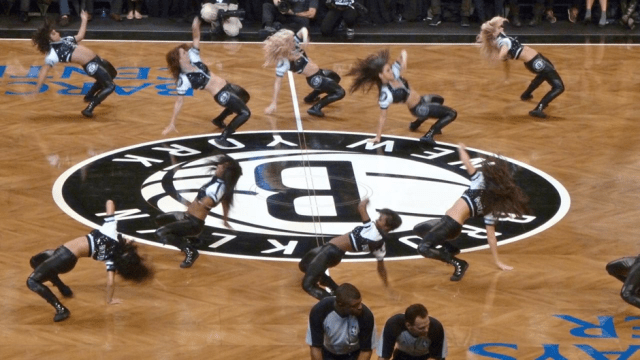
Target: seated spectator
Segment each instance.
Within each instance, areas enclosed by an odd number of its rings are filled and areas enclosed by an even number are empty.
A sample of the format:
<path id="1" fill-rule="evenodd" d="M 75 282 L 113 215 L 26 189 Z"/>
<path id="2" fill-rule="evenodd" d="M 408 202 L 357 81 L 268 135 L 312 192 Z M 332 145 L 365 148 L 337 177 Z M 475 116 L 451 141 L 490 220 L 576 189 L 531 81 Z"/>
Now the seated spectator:
<path id="1" fill-rule="evenodd" d="M 529 26 L 536 26 L 542 24 L 543 13 L 545 17 L 550 23 L 555 23 L 557 20 L 553 13 L 553 9 L 554 1 L 552 0 L 536 0 L 533 11 L 534 15 L 533 19 L 529 22 Z"/>
<path id="2" fill-rule="evenodd" d="M 516 27 L 521 27 L 520 12 L 520 8 L 517 0 L 508 0 L 509 12 L 510 24 Z M 505 0 L 495 0 L 495 12 L 494 16 L 503 16 L 503 13 Z M 508 16 L 504 16 L 505 18 Z"/>
<path id="3" fill-rule="evenodd" d="M 69 0 L 56 0 L 59 4 L 59 10 L 58 25 L 65 27 L 69 25 L 70 19 L 70 11 Z M 29 22 L 29 13 L 31 2 L 30 0 L 20 0 L 20 20 L 23 22 Z M 38 4 L 48 7 L 52 2 L 52 0 L 38 0 Z M 74 1 L 74 7 L 79 14 L 80 8 L 78 1 Z"/>
<path id="4" fill-rule="evenodd" d="M 321 33 L 325 36 L 330 36 L 338 27 L 343 20 L 346 27 L 346 32 L 347 38 L 352 39 L 355 33 L 355 26 L 358 15 L 367 13 L 367 9 L 360 3 L 355 0 L 329 0 L 327 3 L 329 9 L 323 18 L 321 25 Z"/>
<path id="5" fill-rule="evenodd" d="M 607 23 L 607 0 L 599 0 L 600 7 L 601 9 L 600 18 L 598 22 L 598 27 L 604 27 Z M 592 20 L 592 15 L 591 11 L 594 0 L 586 0 L 586 7 L 585 16 L 583 20 L 585 25 L 590 24 Z"/>
<path id="6" fill-rule="evenodd" d="M 430 23 L 430 26 L 438 26 L 442 21 L 442 11 L 441 0 L 433 0 L 431 4 L 431 8 L 433 15 L 433 17 Z M 466 27 L 470 27 L 469 18 L 471 11 L 471 0 L 461 0 L 461 26 Z"/>
<path id="7" fill-rule="evenodd" d="M 575 23 L 577 22 L 578 14 L 579 14 L 581 1 L 579 0 L 573 0 L 571 6 L 568 10 L 568 19 L 571 23 Z"/>
<path id="8" fill-rule="evenodd" d="M 309 28 L 310 20 L 315 17 L 318 6 L 318 0 L 273 0 L 273 3 L 267 1 L 263 5 L 263 10 L 262 19 L 263 27 L 260 31 L 260 35 L 263 37 L 273 34 L 283 26 L 295 32 L 304 27 Z"/>
<path id="9" fill-rule="evenodd" d="M 109 17 L 115 21 L 123 21 L 121 16 L 123 4 L 123 0 L 110 0 L 110 6 Z M 94 12 L 94 0 L 85 0 L 85 9 L 89 15 L 89 19 L 90 21 Z"/>
<path id="10" fill-rule="evenodd" d="M 141 13 L 142 4 L 142 0 L 128 0 L 128 10 L 127 19 L 131 20 L 134 19 L 142 19 L 143 17 Z"/>

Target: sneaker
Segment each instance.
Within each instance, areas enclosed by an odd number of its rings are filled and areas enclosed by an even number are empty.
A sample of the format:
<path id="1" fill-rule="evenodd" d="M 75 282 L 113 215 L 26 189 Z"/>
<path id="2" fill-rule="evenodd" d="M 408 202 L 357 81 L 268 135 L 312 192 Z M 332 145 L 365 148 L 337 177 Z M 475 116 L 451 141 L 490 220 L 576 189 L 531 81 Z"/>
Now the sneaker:
<path id="1" fill-rule="evenodd" d="M 455 268 L 454 274 L 450 277 L 450 281 L 460 281 L 464 275 L 469 266 L 469 265 L 466 261 L 459 259 L 453 259 L 453 264 Z"/>
<path id="2" fill-rule="evenodd" d="M 355 30 L 352 28 L 347 28 L 346 31 L 346 35 L 347 39 L 353 39 L 355 34 Z"/>
<path id="3" fill-rule="evenodd" d="M 461 22 L 461 26 L 464 27 L 468 27 L 470 26 L 469 17 L 465 16 L 463 16 Z"/>
<path id="4" fill-rule="evenodd" d="M 267 37 L 275 33 L 276 31 L 276 29 L 274 27 L 270 26 L 265 26 L 265 27 L 259 30 L 259 36 L 262 37 Z"/>
<path id="5" fill-rule="evenodd" d="M 541 24 L 541 16 L 539 15 L 535 15 L 532 20 L 528 23 L 528 25 L 534 27 L 532 26 L 537 26 Z"/>
<path id="6" fill-rule="evenodd" d="M 188 268 L 192 266 L 195 261 L 199 256 L 197 249 L 189 247 L 186 247 L 183 252 L 186 254 L 185 259 L 180 265 L 181 268 Z"/>
<path id="7" fill-rule="evenodd" d="M 441 17 L 438 13 L 438 15 L 434 15 L 434 16 L 429 25 L 434 27 L 440 25 L 441 23 Z"/>
<path id="8" fill-rule="evenodd" d="M 69 17 L 68 15 L 65 15 L 61 16 L 58 22 L 61 27 L 65 27 L 69 25 Z"/>
<path id="9" fill-rule="evenodd" d="M 557 22 L 557 20 L 555 16 L 554 15 L 553 10 L 547 10 L 545 13 L 545 18 L 552 24 Z"/>
<path id="10" fill-rule="evenodd" d="M 54 317 L 54 322 L 58 322 L 62 321 L 66 319 L 70 316 L 70 311 L 66 308 L 60 304 L 59 303 L 55 306 L 56 308 L 56 314 Z"/>
<path id="11" fill-rule="evenodd" d="M 568 11 L 568 20 L 572 23 L 576 23 L 577 21 L 578 9 L 576 8 L 569 8 Z"/>

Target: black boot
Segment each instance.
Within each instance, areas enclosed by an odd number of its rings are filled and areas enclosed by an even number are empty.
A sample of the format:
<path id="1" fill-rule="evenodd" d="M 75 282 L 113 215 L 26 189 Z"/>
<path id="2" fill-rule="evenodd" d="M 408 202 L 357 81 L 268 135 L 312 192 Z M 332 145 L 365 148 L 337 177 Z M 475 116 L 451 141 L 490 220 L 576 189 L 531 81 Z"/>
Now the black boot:
<path id="1" fill-rule="evenodd" d="M 199 256 L 198 250 L 190 246 L 188 246 L 183 249 L 183 252 L 186 254 L 185 259 L 180 265 L 181 268 L 188 268 L 192 266 L 195 261 Z"/>
<path id="2" fill-rule="evenodd" d="M 547 118 L 547 116 L 543 111 L 543 110 L 545 107 L 544 105 L 540 104 L 536 107 L 536 108 L 529 112 L 530 116 L 541 118 Z"/>
<path id="3" fill-rule="evenodd" d="M 317 104 L 308 109 L 308 114 L 319 117 L 323 117 L 325 116 L 323 112 L 321 110 L 322 107 L 318 104 Z"/>
<path id="4" fill-rule="evenodd" d="M 313 90 L 312 92 L 307 95 L 304 99 L 304 102 L 308 104 L 311 104 L 316 102 L 319 98 L 320 91 L 316 90 Z"/>
<path id="5" fill-rule="evenodd" d="M 533 97 L 534 96 L 530 93 L 525 91 L 520 97 L 522 101 L 526 101 L 532 99 Z"/>
<path id="6" fill-rule="evenodd" d="M 225 108 L 217 117 L 211 120 L 212 124 L 220 129 L 225 129 L 226 127 L 223 120 L 233 113 L 231 110 Z"/>
<path id="7" fill-rule="evenodd" d="M 91 101 L 85 109 L 81 112 L 83 116 L 90 118 L 94 117 L 93 116 L 93 111 L 98 104 L 94 101 Z"/>
<path id="8" fill-rule="evenodd" d="M 416 120 L 411 122 L 409 126 L 409 130 L 412 131 L 413 131 L 417 130 L 426 119 L 416 119 Z"/>
<path id="9" fill-rule="evenodd" d="M 432 129 L 430 129 L 424 136 L 420 138 L 420 142 L 432 146 L 438 145 L 437 144 L 433 138 L 434 134 L 434 130 Z"/>
<path id="10" fill-rule="evenodd" d="M 451 262 L 452 266 L 453 264 L 455 268 L 455 270 L 453 274 L 450 278 L 451 281 L 460 281 L 463 277 L 465 273 L 469 266 L 467 262 L 463 260 L 455 258 L 453 258 Z"/>
<path id="11" fill-rule="evenodd" d="M 54 307 L 56 310 L 56 314 L 54 317 L 54 322 L 58 322 L 62 321 L 66 319 L 70 316 L 70 311 L 60 303 L 59 302 L 54 305 Z"/>

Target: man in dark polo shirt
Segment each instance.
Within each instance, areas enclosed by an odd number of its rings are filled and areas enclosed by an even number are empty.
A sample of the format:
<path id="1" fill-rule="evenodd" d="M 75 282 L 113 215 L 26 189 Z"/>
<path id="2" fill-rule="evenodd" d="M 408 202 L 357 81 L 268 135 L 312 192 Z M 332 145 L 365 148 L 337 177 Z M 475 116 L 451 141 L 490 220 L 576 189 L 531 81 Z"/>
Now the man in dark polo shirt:
<path id="1" fill-rule="evenodd" d="M 310 355 L 312 360 L 369 360 L 375 347 L 375 330 L 374 317 L 369 308 L 362 303 L 360 292 L 353 285 L 346 283 L 339 286 L 335 292 L 335 296 L 327 297 L 320 301 L 312 308 L 309 318 L 309 324 L 306 341 L 310 346 Z"/>
<path id="2" fill-rule="evenodd" d="M 381 360 L 386 360 L 390 359 L 399 360 L 444 360 L 447 354 L 447 343 L 445 333 L 442 324 L 436 319 L 428 316 L 428 310 L 421 304 L 415 304 L 408 307 L 404 314 L 398 314 L 391 317 L 386 323 L 382 333 L 378 349 L 378 355 Z"/>

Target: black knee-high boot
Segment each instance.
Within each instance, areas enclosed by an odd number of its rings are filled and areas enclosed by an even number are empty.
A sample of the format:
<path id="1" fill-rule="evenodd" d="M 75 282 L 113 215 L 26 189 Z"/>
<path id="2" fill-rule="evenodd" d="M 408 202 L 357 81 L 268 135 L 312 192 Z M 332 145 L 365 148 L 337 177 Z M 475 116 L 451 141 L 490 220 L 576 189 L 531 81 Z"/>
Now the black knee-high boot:
<path id="1" fill-rule="evenodd" d="M 435 147 L 436 143 L 433 137 L 434 135 L 442 133 L 442 128 L 443 128 L 452 122 L 457 118 L 457 112 L 452 109 L 442 105 L 434 105 L 438 107 L 438 110 L 431 113 L 440 115 L 438 120 L 431 127 L 428 131 L 424 136 L 420 138 L 420 142 L 422 142 Z"/>
<path id="2" fill-rule="evenodd" d="M 335 92 L 330 93 L 324 97 L 308 110 L 308 114 L 321 117 L 325 116 L 321 109 L 328 105 L 332 103 L 340 100 L 344 98 L 346 93 L 344 89 L 338 85 L 339 88 L 334 91 Z"/>
<path id="3" fill-rule="evenodd" d="M 211 120 L 211 121 L 214 125 L 220 129 L 225 129 L 226 127 L 226 123 L 225 125 L 224 120 L 230 115 L 234 113 L 230 110 L 231 109 L 225 108 L 217 117 Z"/>

